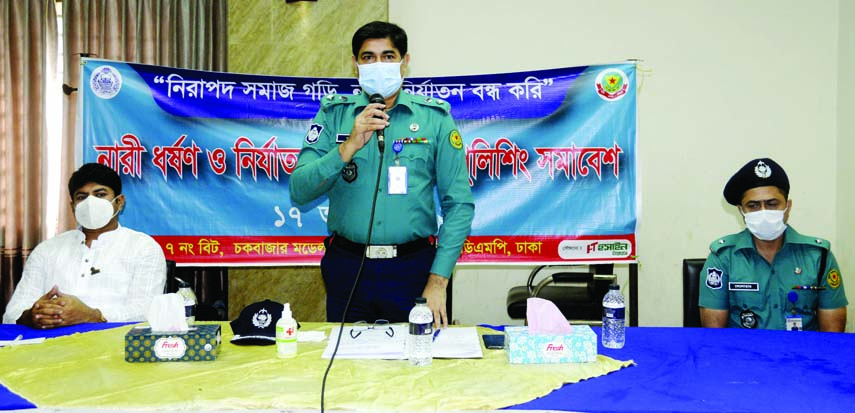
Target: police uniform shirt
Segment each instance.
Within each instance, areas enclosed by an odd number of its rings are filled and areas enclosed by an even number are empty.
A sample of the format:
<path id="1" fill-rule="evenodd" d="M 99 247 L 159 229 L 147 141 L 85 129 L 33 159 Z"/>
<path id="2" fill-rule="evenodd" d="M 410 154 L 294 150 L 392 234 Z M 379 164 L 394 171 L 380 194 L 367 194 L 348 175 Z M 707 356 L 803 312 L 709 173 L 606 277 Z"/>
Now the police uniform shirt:
<path id="1" fill-rule="evenodd" d="M 728 327 L 772 329 L 785 330 L 787 316 L 794 306 L 788 299 L 788 294 L 793 291 L 799 295 L 795 305 L 797 315 L 802 317 L 803 330 L 817 330 L 816 309 L 834 309 L 848 305 L 839 268 L 828 241 L 801 235 L 789 226 L 785 231 L 783 247 L 777 252 L 771 265 L 755 250 L 751 234 L 747 229 L 714 241 L 710 246 L 711 252 L 701 273 L 699 300 L 699 305 L 706 308 L 729 311 Z M 793 290 L 792 286 L 816 286 L 822 249 L 828 250 L 825 272 L 822 277 L 821 284 L 826 290 Z"/>
<path id="2" fill-rule="evenodd" d="M 342 161 L 337 146 L 346 141 L 351 132 L 355 119 L 369 103 L 367 95 L 329 95 L 322 100 L 321 108 L 313 120 L 300 153 L 298 163 L 290 179 L 291 200 L 296 204 L 304 205 L 325 194 L 329 196 L 328 230 L 355 242 L 366 244 L 373 193 L 379 168 L 381 173 L 371 245 L 397 245 L 436 234 L 437 224 L 434 187 L 438 195 L 443 221 L 438 237 L 439 246 L 430 272 L 446 277 L 450 277 L 474 218 L 474 202 L 468 180 L 463 144 L 447 102 L 407 93 L 401 90 L 395 105 L 387 111 L 390 124 L 385 131 L 385 151 L 381 168 L 379 151 L 375 136 L 355 154 L 351 165 Z M 388 194 L 388 167 L 396 165 L 396 156 L 398 165 L 407 167 L 407 194 Z M 403 143 L 398 155 L 393 148 L 397 139 Z"/>

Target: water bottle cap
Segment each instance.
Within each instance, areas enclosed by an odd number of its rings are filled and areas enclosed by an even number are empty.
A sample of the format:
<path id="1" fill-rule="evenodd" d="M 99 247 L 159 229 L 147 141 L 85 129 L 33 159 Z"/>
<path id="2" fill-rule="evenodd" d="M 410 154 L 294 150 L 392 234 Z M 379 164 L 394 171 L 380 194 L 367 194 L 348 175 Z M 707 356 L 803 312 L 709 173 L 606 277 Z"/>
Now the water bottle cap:
<path id="1" fill-rule="evenodd" d="M 610 284 L 609 287 L 610 290 L 620 290 L 620 286 L 617 284 Z"/>
<path id="2" fill-rule="evenodd" d="M 425 304 L 427 303 L 427 299 L 424 297 L 419 297 L 415 299 L 415 303 L 418 304 Z"/>
<path id="3" fill-rule="evenodd" d="M 175 277 L 175 279 L 178 283 L 179 284 L 179 288 L 190 288 L 190 284 L 182 279 L 178 277 Z"/>
<path id="4" fill-rule="evenodd" d="M 290 303 L 285 303 L 283 307 L 282 315 L 281 318 L 284 319 L 288 319 L 292 318 L 292 313 L 290 307 Z"/>

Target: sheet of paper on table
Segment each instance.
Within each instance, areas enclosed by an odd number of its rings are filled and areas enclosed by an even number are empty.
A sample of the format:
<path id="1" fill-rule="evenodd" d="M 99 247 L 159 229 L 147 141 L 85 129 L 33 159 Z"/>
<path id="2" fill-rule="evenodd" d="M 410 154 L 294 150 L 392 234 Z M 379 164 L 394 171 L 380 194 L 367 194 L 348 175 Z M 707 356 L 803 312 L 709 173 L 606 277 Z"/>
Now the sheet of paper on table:
<path id="1" fill-rule="evenodd" d="M 405 344 L 408 333 L 408 326 L 395 324 L 383 329 L 370 329 L 352 332 L 352 326 L 345 326 L 336 358 L 351 359 L 405 359 Z M 435 358 L 479 358 L 483 357 L 478 335 L 475 327 L 451 327 L 441 330 L 433 344 L 433 354 Z M 330 358 L 336 343 L 339 327 L 334 327 L 330 334 L 327 346 L 322 356 L 324 358 Z M 395 331 L 390 338 L 389 331 Z"/>
<path id="2" fill-rule="evenodd" d="M 20 345 L 35 344 L 39 344 L 45 341 L 45 337 L 40 337 L 38 338 L 26 339 L 4 340 L 0 340 L 0 347 L 13 345 L 15 346 Z"/>

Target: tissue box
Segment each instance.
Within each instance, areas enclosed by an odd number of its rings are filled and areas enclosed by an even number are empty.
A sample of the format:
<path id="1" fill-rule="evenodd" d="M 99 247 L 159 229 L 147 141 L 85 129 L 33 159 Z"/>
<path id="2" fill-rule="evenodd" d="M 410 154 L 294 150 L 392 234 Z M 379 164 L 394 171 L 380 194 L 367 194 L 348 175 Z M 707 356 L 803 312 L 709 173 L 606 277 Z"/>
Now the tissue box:
<path id="1" fill-rule="evenodd" d="M 506 347 L 509 363 L 514 364 L 533 364 L 583 362 L 595 362 L 597 354 L 597 336 L 588 325 L 574 325 L 571 334 L 564 335 L 544 334 L 530 334 L 527 327 L 510 326 L 505 328 L 507 347 Z"/>
<path id="2" fill-rule="evenodd" d="M 125 362 L 158 362 L 181 361 L 211 361 L 216 359 L 221 341 L 221 326 L 217 324 L 197 324 L 186 332 L 153 333 L 150 327 L 137 326 L 131 329 L 125 336 Z"/>

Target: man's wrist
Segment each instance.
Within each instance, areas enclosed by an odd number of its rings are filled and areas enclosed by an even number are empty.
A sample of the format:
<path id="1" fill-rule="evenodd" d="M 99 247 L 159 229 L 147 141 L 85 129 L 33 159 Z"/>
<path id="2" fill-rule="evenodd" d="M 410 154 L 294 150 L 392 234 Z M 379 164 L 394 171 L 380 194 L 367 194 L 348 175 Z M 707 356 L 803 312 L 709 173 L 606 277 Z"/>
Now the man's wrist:
<path id="1" fill-rule="evenodd" d="M 347 140 L 338 146 L 338 150 L 341 161 L 346 163 L 350 162 L 353 158 L 355 151 L 351 151 L 349 144 L 350 140 Z"/>
<path id="2" fill-rule="evenodd" d="M 16 320 L 16 324 L 29 326 L 33 328 L 34 324 L 32 318 L 32 309 L 28 309 L 24 311 L 23 311 L 20 317 Z"/>

